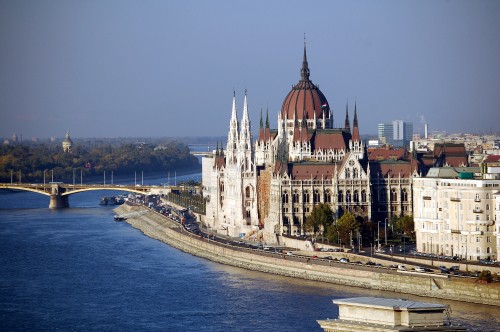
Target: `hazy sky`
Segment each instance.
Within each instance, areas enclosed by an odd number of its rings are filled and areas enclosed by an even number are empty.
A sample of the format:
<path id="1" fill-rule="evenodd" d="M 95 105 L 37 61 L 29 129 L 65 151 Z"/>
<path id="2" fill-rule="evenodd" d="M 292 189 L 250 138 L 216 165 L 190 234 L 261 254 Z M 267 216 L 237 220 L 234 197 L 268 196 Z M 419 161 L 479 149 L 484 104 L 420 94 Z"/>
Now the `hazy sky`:
<path id="1" fill-rule="evenodd" d="M 335 126 L 342 126 L 347 100 L 352 111 L 356 98 L 361 134 L 377 133 L 377 123 L 400 119 L 414 122 L 414 130 L 423 129 L 423 121 L 428 122 L 431 130 L 454 132 L 500 131 L 500 1 L 135 1 L 12 0 L 0 2 L 0 137 L 10 137 L 15 133 L 23 138 L 63 136 L 68 129 L 73 137 L 180 136 L 226 135 L 229 125 L 233 88 L 236 92 L 239 117 L 242 113 L 244 90 L 247 89 L 253 131 L 258 130 L 260 109 L 269 108 L 272 127 L 276 127 L 279 110 L 292 85 L 299 81 L 303 50 L 303 36 L 306 32 L 308 58 L 312 81 L 320 86 L 334 112 Z"/>

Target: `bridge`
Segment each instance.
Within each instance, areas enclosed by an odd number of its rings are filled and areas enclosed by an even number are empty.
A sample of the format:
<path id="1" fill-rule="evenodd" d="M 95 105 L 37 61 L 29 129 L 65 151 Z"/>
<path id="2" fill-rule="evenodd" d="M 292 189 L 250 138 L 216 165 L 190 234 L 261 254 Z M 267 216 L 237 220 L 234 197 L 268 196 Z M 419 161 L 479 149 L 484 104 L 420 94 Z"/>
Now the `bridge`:
<path id="1" fill-rule="evenodd" d="M 47 184 L 8 183 L 0 183 L 0 189 L 6 189 L 28 191 L 49 196 L 50 198 L 49 208 L 60 208 L 69 207 L 69 195 L 87 191 L 102 190 L 124 191 L 141 194 L 149 194 L 154 191 L 158 191 L 164 188 L 169 192 L 176 188 L 172 186 L 165 187 L 142 185 L 128 185 L 98 184 L 66 184 L 58 182 L 56 183 L 52 182 Z"/>

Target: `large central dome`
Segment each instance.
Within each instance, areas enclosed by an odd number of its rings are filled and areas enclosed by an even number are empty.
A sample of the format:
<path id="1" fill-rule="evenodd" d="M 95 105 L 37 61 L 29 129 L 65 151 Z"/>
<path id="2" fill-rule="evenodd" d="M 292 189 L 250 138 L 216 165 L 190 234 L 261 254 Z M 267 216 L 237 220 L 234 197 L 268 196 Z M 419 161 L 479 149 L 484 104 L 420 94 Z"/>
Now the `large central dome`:
<path id="1" fill-rule="evenodd" d="M 296 119 L 301 120 L 305 117 L 307 121 L 315 119 L 317 120 L 322 119 L 324 114 L 326 119 L 330 119 L 330 109 L 326 98 L 316 85 L 313 84 L 309 78 L 310 74 L 306 53 L 306 48 L 304 44 L 304 53 L 301 71 L 301 79 L 298 84 L 295 85 L 284 100 L 281 111 L 281 119 Z"/>

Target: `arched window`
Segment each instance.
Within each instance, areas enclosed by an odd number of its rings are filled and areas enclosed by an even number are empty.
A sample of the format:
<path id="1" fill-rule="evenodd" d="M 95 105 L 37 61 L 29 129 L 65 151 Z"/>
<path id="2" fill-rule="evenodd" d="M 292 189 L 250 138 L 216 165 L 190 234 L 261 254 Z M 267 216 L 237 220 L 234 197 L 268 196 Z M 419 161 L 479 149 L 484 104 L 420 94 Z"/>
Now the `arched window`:
<path id="1" fill-rule="evenodd" d="M 347 190 L 346 193 L 346 202 L 349 203 L 351 202 L 351 194 L 350 190 Z"/>
<path id="2" fill-rule="evenodd" d="M 325 201 L 326 203 L 330 203 L 331 201 L 331 192 L 328 190 L 326 190 L 324 194 L 325 196 Z"/>
<path id="3" fill-rule="evenodd" d="M 283 223 L 284 225 L 288 225 L 289 223 L 289 218 L 287 216 L 283 216 Z"/>
<path id="4" fill-rule="evenodd" d="M 347 168 L 345 170 L 345 178 L 348 179 L 350 178 L 350 170 L 351 169 Z"/>
<path id="5" fill-rule="evenodd" d="M 338 201 L 339 203 L 343 202 L 344 198 L 343 196 L 343 192 L 341 189 L 338 193 Z"/>
<path id="6" fill-rule="evenodd" d="M 296 189 L 293 193 L 292 198 L 292 202 L 295 203 L 299 203 L 299 194 L 297 190 Z"/>
<path id="7" fill-rule="evenodd" d="M 316 189 L 314 192 L 313 198 L 314 204 L 316 204 L 320 202 L 321 198 L 321 196 L 319 190 Z"/>
<path id="8" fill-rule="evenodd" d="M 224 191 L 224 182 L 221 182 L 220 185 L 220 192 L 223 193 Z"/>
<path id="9" fill-rule="evenodd" d="M 408 193 L 406 189 L 403 189 L 402 194 L 402 200 L 403 202 L 407 202 L 408 200 Z"/>
<path id="10" fill-rule="evenodd" d="M 309 191 L 305 190 L 307 191 L 304 191 L 303 198 L 303 203 L 305 204 L 310 202 L 310 195 Z"/>
<path id="11" fill-rule="evenodd" d="M 354 202 L 357 203 L 359 202 L 359 195 L 358 190 L 355 190 L 354 193 Z"/>
<path id="12" fill-rule="evenodd" d="M 490 208 L 489 204 L 486 204 L 486 210 L 488 211 Z"/>
<path id="13" fill-rule="evenodd" d="M 361 200 L 363 203 L 366 202 L 367 197 L 366 196 L 366 191 L 364 190 L 362 190 L 361 195 Z"/>
<path id="14" fill-rule="evenodd" d="M 250 198 L 251 196 L 251 190 L 249 186 L 245 188 L 245 196 L 246 198 Z"/>
<path id="15" fill-rule="evenodd" d="M 353 177 L 354 179 L 358 178 L 358 170 L 355 168 L 353 168 Z"/>
<path id="16" fill-rule="evenodd" d="M 288 204 L 289 198 L 288 192 L 286 191 L 284 191 L 282 197 L 283 204 Z"/>
<path id="17" fill-rule="evenodd" d="M 395 188 L 392 188 L 391 191 L 391 201 L 397 201 L 397 193 Z"/>

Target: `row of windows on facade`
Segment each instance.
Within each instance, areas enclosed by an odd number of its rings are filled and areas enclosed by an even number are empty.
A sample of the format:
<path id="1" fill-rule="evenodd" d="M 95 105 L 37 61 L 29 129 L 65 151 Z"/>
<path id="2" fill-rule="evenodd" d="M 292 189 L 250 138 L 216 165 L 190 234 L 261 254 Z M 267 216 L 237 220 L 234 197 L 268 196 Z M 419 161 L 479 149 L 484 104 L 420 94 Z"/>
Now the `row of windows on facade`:
<path id="1" fill-rule="evenodd" d="M 429 224 L 427 228 L 425 222 L 422 222 L 422 226 L 421 229 L 435 230 L 439 230 L 440 228 L 438 224 Z M 448 230 L 450 229 L 449 222 L 448 220 L 447 223 L 444 227 L 444 230 Z M 475 226 L 475 231 L 477 232 L 481 231 L 481 227 L 478 225 Z M 484 227 L 486 227 L 486 232 L 490 232 L 490 226 L 488 225 Z M 463 231 L 464 229 L 463 225 L 460 225 L 460 230 Z M 449 239 L 450 233 L 449 235 L 448 233 L 448 241 Z M 500 226 L 499 228 L 499 233 L 500 231 Z M 434 227 L 431 226 L 434 225 Z"/>
<path id="2" fill-rule="evenodd" d="M 425 253 L 426 249 L 426 245 L 430 248 L 428 249 L 432 251 L 431 246 L 432 248 L 431 244 L 427 243 L 423 243 L 423 250 Z M 486 254 L 491 254 L 492 252 L 492 251 L 491 247 L 487 247 L 486 250 Z M 476 254 L 481 254 L 481 249 L 480 247 L 476 247 Z M 446 251 L 448 251 L 448 245 L 446 245 Z M 466 250 L 463 247 L 462 246 L 462 251 Z M 438 245 L 435 245 L 439 252 L 439 248 L 437 248 Z M 451 250 L 453 250 L 453 244 L 451 247 Z"/>
<path id="3" fill-rule="evenodd" d="M 348 203 L 354 202 L 357 203 L 362 202 L 363 203 L 367 202 L 366 190 L 361 190 L 361 202 L 360 200 L 359 190 L 354 190 L 352 195 L 350 190 L 347 190 L 345 194 L 345 202 Z M 321 202 L 321 192 L 315 189 L 313 197 L 313 203 L 317 203 Z M 332 195 L 330 191 L 324 191 L 324 202 L 332 202 Z M 398 195 L 396 189 L 393 188 L 390 193 L 391 201 L 398 201 Z M 292 203 L 299 203 L 299 191 L 294 191 L 292 195 Z M 286 190 L 282 196 L 282 200 L 283 204 L 289 204 L 289 194 Z M 408 192 L 403 188 L 401 195 L 402 202 L 408 202 Z M 310 202 L 310 195 L 308 191 L 303 192 L 303 202 L 307 203 Z M 379 191 L 379 201 L 385 201 L 387 197 L 385 191 Z M 344 194 L 341 189 L 338 193 L 338 202 L 343 204 L 344 200 Z"/>

